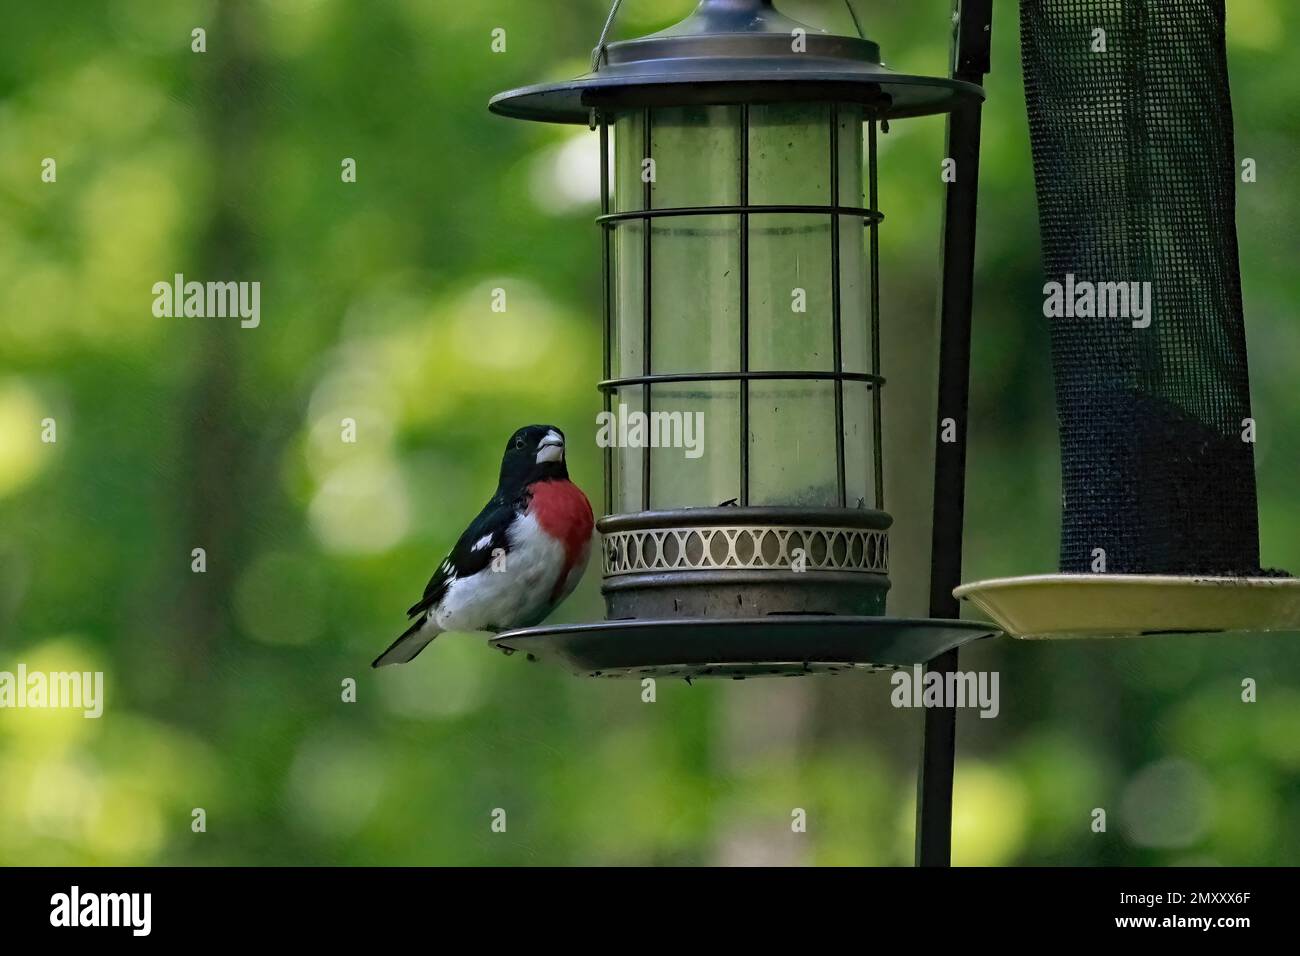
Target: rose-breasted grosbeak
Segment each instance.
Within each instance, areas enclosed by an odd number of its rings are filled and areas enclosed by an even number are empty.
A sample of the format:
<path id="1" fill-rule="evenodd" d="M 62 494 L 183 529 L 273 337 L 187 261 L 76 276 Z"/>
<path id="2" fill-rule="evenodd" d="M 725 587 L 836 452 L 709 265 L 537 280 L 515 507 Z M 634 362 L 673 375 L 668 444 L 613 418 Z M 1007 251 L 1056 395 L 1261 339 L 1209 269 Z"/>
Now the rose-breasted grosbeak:
<path id="1" fill-rule="evenodd" d="M 496 493 L 459 539 L 426 586 L 423 598 L 408 610 L 412 624 L 371 666 L 410 662 L 435 636 L 445 631 L 499 631 L 538 624 L 575 588 L 587 564 L 594 522 L 592 509 L 584 493 L 568 479 L 562 431 L 552 426 L 534 424 L 517 430 L 506 445 Z"/>

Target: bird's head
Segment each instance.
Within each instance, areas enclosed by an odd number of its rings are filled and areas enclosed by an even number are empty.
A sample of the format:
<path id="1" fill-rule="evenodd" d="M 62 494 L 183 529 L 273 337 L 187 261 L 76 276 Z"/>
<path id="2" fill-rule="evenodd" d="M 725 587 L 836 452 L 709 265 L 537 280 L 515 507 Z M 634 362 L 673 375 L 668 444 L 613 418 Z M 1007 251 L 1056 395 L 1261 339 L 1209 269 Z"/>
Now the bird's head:
<path id="1" fill-rule="evenodd" d="M 539 480 L 552 479 L 568 479 L 568 474 L 565 459 L 565 441 L 563 433 L 557 427 L 549 425 L 529 425 L 517 430 L 508 441 L 503 457 L 500 475 L 500 488 L 505 489 L 518 489 Z"/>

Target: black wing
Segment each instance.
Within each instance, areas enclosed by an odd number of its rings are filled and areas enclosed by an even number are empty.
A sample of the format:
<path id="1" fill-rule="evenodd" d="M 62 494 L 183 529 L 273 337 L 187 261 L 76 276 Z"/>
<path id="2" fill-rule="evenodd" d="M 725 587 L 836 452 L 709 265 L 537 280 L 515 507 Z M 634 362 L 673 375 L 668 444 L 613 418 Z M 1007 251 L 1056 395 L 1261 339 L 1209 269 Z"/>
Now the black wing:
<path id="1" fill-rule="evenodd" d="M 468 527 L 429 581 L 421 600 L 408 610 L 408 617 L 414 618 L 439 603 L 453 580 L 470 576 L 484 569 L 491 563 L 494 553 L 498 548 L 509 553 L 509 543 L 506 532 L 517 514 L 515 505 L 494 497 Z"/>

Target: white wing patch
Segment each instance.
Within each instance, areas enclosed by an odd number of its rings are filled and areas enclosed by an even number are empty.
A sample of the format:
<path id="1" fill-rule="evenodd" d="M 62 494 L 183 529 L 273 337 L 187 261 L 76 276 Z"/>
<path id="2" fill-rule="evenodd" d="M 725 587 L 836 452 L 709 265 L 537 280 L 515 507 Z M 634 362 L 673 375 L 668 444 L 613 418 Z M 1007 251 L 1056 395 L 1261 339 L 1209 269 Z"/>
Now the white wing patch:
<path id="1" fill-rule="evenodd" d="M 488 533 L 476 541 L 471 548 L 471 552 L 481 550 L 490 544 L 493 538 L 493 533 Z"/>

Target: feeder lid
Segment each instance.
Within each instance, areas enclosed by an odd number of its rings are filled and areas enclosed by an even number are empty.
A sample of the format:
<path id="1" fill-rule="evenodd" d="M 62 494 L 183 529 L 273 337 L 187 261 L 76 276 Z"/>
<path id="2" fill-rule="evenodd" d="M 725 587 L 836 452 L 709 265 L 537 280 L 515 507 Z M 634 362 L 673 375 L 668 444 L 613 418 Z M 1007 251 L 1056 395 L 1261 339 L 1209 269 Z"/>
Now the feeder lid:
<path id="1" fill-rule="evenodd" d="M 580 675 L 599 677 L 707 677 L 796 676 L 856 669 L 881 669 L 923 664 L 951 649 L 998 633 L 996 626 L 974 621 L 819 615 L 772 615 L 767 617 L 607 621 L 572 625 L 535 627 L 504 632 L 489 642 L 505 653 L 524 652 L 533 657 L 556 660 Z"/>
<path id="2" fill-rule="evenodd" d="M 897 73 L 882 64 L 878 44 L 862 38 L 833 35 L 783 16 L 773 7 L 773 0 L 702 0 L 696 11 L 674 27 L 646 37 L 611 43 L 598 53 L 594 70 L 576 79 L 522 88 L 498 94 L 490 100 L 489 109 L 504 116 L 548 122 L 588 123 L 593 108 L 615 106 L 666 106 L 699 103 L 733 103 L 799 99 L 829 99 L 881 103 L 878 117 L 895 118 L 949 112 L 964 101 L 980 101 L 985 96 L 981 87 L 960 80 Z"/>
<path id="3" fill-rule="evenodd" d="M 1300 631 L 1300 579 L 1284 577 L 1230 577 L 1133 574 L 1050 574 L 988 580 L 964 584 L 954 590 L 954 596 L 970 601 L 1013 637 L 1043 639 L 1095 637 L 1126 637 L 1181 633 Z"/>

